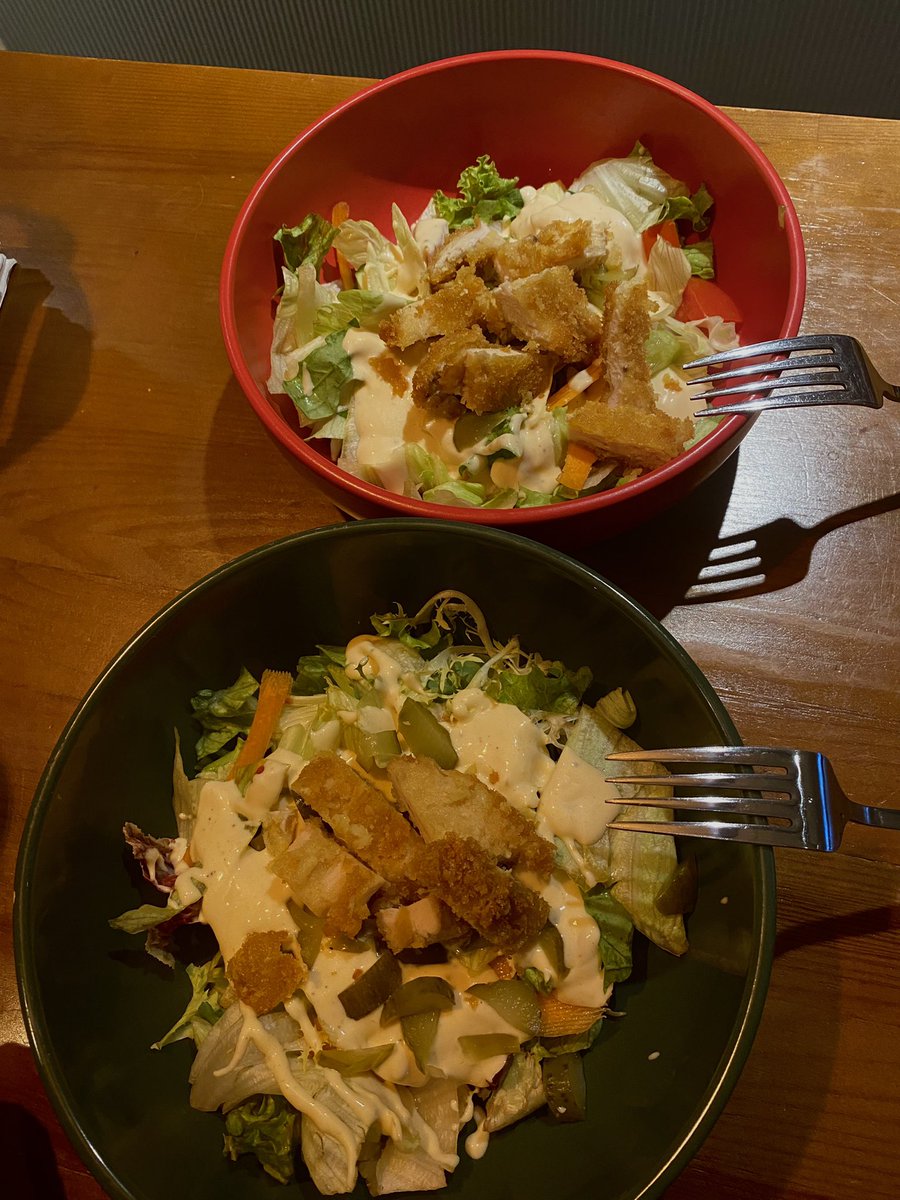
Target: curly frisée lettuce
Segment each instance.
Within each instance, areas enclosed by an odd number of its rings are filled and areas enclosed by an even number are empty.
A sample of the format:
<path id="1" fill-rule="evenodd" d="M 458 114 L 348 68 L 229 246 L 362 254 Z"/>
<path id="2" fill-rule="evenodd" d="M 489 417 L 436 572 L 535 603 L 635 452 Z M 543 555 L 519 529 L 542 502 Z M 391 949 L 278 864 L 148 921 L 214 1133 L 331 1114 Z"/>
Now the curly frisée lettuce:
<path id="1" fill-rule="evenodd" d="M 628 483 L 679 454 L 712 429 L 715 417 L 694 428 L 693 415 L 706 403 L 700 386 L 683 367 L 694 356 L 738 344 L 735 324 L 697 310 L 691 281 L 714 279 L 713 198 L 703 183 L 695 191 L 663 169 L 640 142 L 628 156 L 597 159 L 567 186 L 558 180 L 536 187 L 502 175 L 487 153 L 459 174 L 456 195 L 437 189 L 416 220 L 393 205 L 388 232 L 337 203 L 330 222 L 316 212 L 274 234 L 283 252 L 282 283 L 272 334 L 268 389 L 292 399 L 300 429 L 347 472 L 399 495 L 455 507 L 513 509 L 560 503 Z"/>
<path id="2" fill-rule="evenodd" d="M 242 670 L 235 682 L 201 689 L 188 703 L 201 731 L 189 766 L 175 741 L 172 820 L 179 836 L 153 838 L 127 822 L 124 833 L 144 880 L 166 896 L 163 905 L 142 905 L 109 923 L 120 932 L 166 934 L 168 965 L 181 961 L 177 928 L 188 921 L 205 925 L 219 947 L 205 964 L 186 960 L 184 1009 L 152 1049 L 193 1041 L 195 1053 L 189 1076 L 191 1107 L 222 1114 L 225 1158 L 250 1158 L 282 1184 L 308 1174 L 320 1194 L 347 1194 L 361 1177 L 375 1196 L 444 1187 L 464 1152 L 480 1158 L 492 1133 L 545 1108 L 553 1120 L 581 1119 L 590 1108 L 581 1059 L 603 1035 L 613 993 L 633 972 L 633 938 L 644 935 L 675 955 L 687 949 L 683 916 L 697 872 L 679 862 L 672 838 L 629 834 L 608 824 L 616 802 L 628 813 L 632 789 L 604 782 L 617 768 L 606 755 L 633 744 L 620 729 L 636 719 L 636 703 L 624 687 L 591 702 L 592 672 L 522 646 L 517 635 L 492 629 L 473 598 L 449 588 L 427 599 L 417 611 L 383 611 L 345 645 L 310 645 L 291 672 Z"/>

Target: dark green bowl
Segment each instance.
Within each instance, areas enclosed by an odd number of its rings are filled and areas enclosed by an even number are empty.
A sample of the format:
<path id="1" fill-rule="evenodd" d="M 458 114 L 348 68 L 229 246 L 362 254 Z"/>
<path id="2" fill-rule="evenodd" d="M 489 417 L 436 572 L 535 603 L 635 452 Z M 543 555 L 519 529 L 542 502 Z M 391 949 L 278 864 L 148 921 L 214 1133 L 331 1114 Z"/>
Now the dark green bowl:
<path id="1" fill-rule="evenodd" d="M 159 1053 L 148 1048 L 184 1009 L 188 983 L 146 958 L 137 941 L 110 929 L 106 919 L 140 902 L 143 893 L 122 849 L 121 826 L 126 818 L 159 835 L 173 831 L 170 801 L 173 726 L 193 745 L 188 700 L 200 687 L 230 684 L 240 667 L 289 669 L 317 643 L 339 643 L 368 628 L 368 616 L 399 602 L 411 611 L 442 587 L 468 591 L 482 606 L 495 637 L 519 634 L 524 644 L 576 667 L 584 662 L 594 670 L 596 694 L 620 684 L 632 690 L 641 716 L 635 738 L 647 746 L 737 743 L 737 733 L 711 687 L 689 657 L 647 613 L 596 574 L 560 554 L 510 534 L 431 520 L 389 520 L 342 525 L 294 536 L 256 550 L 213 573 L 172 602 L 127 645 L 92 686 L 60 738 L 41 779 L 22 840 L 16 878 L 16 958 L 25 1019 L 45 1085 L 68 1133 L 88 1166 L 112 1196 L 129 1200 L 222 1200 L 271 1196 L 278 1186 L 244 1162 L 233 1166 L 222 1158 L 222 1121 L 188 1108 L 189 1045 L 182 1042 Z M 697 1150 L 735 1084 L 760 1019 L 771 963 L 774 928 L 774 868 L 769 851 L 698 842 L 699 902 L 689 921 L 690 952 L 680 961 L 651 946 L 638 956 L 635 977 L 615 993 L 626 1019 L 611 1021 L 588 1058 L 589 1119 L 581 1125 L 554 1126 L 542 1115 L 495 1136 L 480 1163 L 464 1157 L 449 1183 L 449 1194 L 489 1200 L 526 1195 L 621 1200 L 658 1196 Z M 305 1181 L 302 1197 L 319 1194 Z"/>

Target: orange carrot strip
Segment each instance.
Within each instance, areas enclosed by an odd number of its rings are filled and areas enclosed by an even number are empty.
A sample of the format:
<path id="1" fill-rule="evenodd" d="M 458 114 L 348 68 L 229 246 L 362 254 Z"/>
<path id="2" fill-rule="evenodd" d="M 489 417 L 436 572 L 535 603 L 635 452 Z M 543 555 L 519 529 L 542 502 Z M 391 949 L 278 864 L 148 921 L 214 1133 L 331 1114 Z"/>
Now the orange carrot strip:
<path id="1" fill-rule="evenodd" d="M 266 753 L 281 714 L 291 690 L 292 678 L 289 673 L 266 670 L 262 676 L 257 701 L 257 707 L 246 739 L 232 765 L 231 778 L 235 778 L 239 771 L 256 764 Z"/>
<path id="2" fill-rule="evenodd" d="M 551 410 L 567 404 L 580 395 L 586 388 L 573 388 L 570 383 L 566 383 L 550 396 L 547 402 L 547 409 Z M 587 374 L 592 382 L 596 382 L 600 378 L 603 368 L 603 362 L 602 357 L 598 357 L 576 374 L 573 378 Z"/>
<path id="3" fill-rule="evenodd" d="M 515 978 L 516 974 L 516 969 L 515 964 L 509 956 L 505 955 L 500 955 L 489 963 L 491 968 L 500 980 L 509 980 Z"/>
<path id="4" fill-rule="evenodd" d="M 343 290 L 353 289 L 356 285 L 351 266 L 346 258 L 339 250 L 335 249 L 336 259 Z M 341 201 L 334 205 L 331 217 L 332 224 L 336 227 L 348 219 L 350 210 L 347 202 Z"/>
<path id="5" fill-rule="evenodd" d="M 564 464 L 559 477 L 559 484 L 579 492 L 583 487 L 597 456 L 595 452 L 589 448 L 577 443 L 569 443 Z"/>
<path id="6" fill-rule="evenodd" d="M 541 1037 L 569 1036 L 585 1032 L 602 1016 L 603 1009 L 566 1004 L 553 995 L 546 996 L 539 993 L 538 1000 L 541 1011 Z"/>

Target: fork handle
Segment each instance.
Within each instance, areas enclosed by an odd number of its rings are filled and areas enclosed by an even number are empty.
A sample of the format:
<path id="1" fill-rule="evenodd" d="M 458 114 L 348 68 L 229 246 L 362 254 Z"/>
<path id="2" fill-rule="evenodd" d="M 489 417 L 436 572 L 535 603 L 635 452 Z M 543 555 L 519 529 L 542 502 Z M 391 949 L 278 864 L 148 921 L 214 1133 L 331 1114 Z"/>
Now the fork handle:
<path id="1" fill-rule="evenodd" d="M 866 805 L 853 804 L 848 818 L 855 823 L 889 829 L 900 830 L 900 810 Z"/>

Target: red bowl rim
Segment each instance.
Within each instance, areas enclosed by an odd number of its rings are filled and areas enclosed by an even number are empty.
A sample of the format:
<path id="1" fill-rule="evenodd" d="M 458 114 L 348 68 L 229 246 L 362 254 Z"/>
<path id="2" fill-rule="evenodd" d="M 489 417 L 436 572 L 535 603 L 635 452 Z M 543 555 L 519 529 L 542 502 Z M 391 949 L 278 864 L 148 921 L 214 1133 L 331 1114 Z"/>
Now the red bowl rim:
<path id="1" fill-rule="evenodd" d="M 547 59 L 598 66 L 618 74 L 639 78 L 685 101 L 704 112 L 742 146 L 762 176 L 771 195 L 783 211 L 790 266 L 787 311 L 777 338 L 793 336 L 799 329 L 806 293 L 806 262 L 800 222 L 787 188 L 762 150 L 739 125 L 709 101 L 677 83 L 639 67 L 596 56 L 564 51 L 522 49 L 490 51 L 457 56 L 422 64 L 368 86 L 331 108 L 303 131 L 276 156 L 257 181 L 238 214 L 226 246 L 220 283 L 220 318 L 227 353 L 235 375 L 252 406 L 272 437 L 324 480 L 365 502 L 411 517 L 427 517 L 501 526 L 529 525 L 599 511 L 673 481 L 732 439 L 739 439 L 755 417 L 728 415 L 713 431 L 671 461 L 626 484 L 585 497 L 534 507 L 511 509 L 480 509 L 437 504 L 396 494 L 351 475 L 308 445 L 307 440 L 291 427 L 259 391 L 240 351 L 234 305 L 236 263 L 239 246 L 258 198 L 285 161 L 321 128 L 369 97 L 417 77 L 472 63 L 502 59 Z"/>

